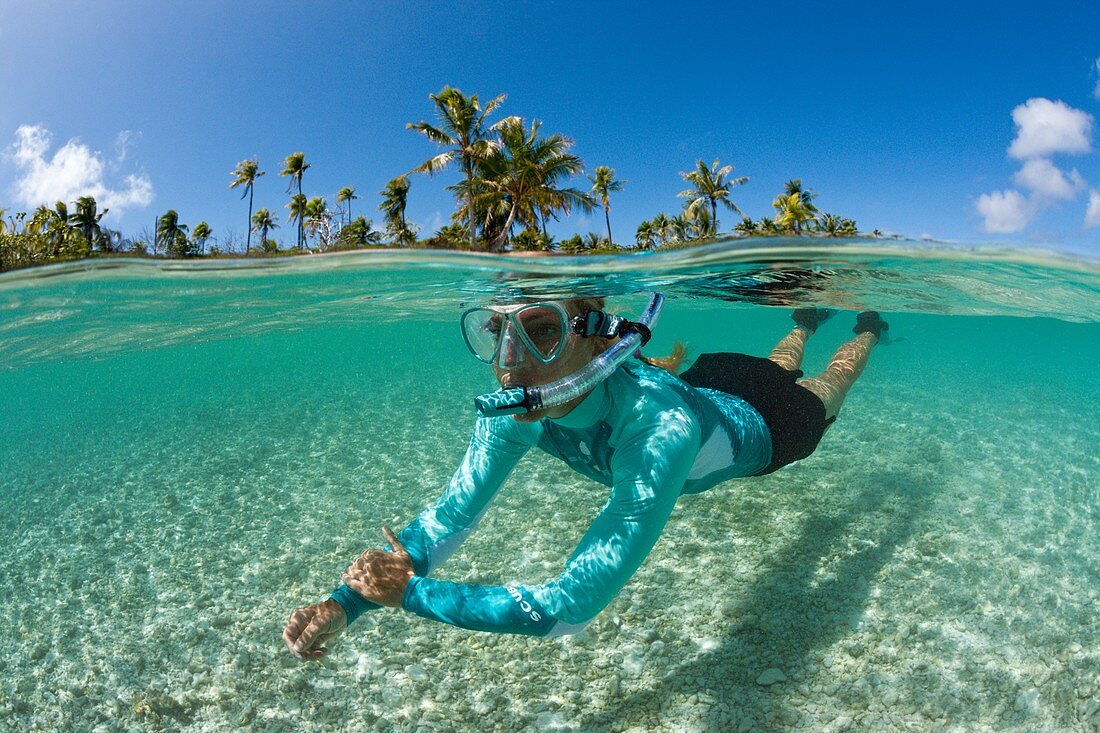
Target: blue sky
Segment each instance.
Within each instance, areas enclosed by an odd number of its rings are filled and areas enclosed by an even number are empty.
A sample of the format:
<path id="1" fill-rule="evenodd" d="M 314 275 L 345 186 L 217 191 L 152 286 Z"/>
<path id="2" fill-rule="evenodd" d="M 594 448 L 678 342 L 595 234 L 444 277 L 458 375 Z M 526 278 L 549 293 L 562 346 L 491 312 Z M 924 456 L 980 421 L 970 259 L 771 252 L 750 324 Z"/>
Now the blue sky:
<path id="1" fill-rule="evenodd" d="M 1094 119 L 1099 113 L 1100 2 L 992 3 L 734 2 L 700 6 L 672 3 L 375 2 L 265 3 L 0 0 L 0 207 L 23 211 L 39 201 L 90 193 L 111 204 L 110 224 L 134 234 L 170 207 L 187 223 L 210 222 L 217 237 L 245 233 L 246 203 L 227 187 L 236 161 L 257 155 L 268 174 L 257 183 L 256 201 L 278 213 L 287 238 L 285 180 L 277 175 L 286 154 L 303 150 L 310 164 L 303 191 L 334 201 L 340 186 L 357 188 L 356 211 L 378 220 L 378 190 L 438 150 L 404 124 L 432 117 L 428 94 L 448 84 L 485 98 L 508 93 L 502 112 L 542 120 L 544 131 L 569 135 L 589 170 L 607 164 L 629 183 L 611 202 L 616 240 L 630 240 L 641 219 L 679 209 L 680 172 L 715 156 L 751 179 L 733 198 L 753 218 L 772 214 L 770 202 L 788 178 L 802 177 L 822 208 L 856 218 L 862 228 L 972 242 L 1008 242 L 1100 254 L 1100 163 Z M 447 222 L 453 202 L 444 187 L 458 177 L 452 173 L 412 179 L 408 215 L 424 232 Z M 602 215 L 574 216 L 551 228 L 559 236 L 602 229 Z M 721 220 L 725 230 L 737 221 L 729 212 Z"/>

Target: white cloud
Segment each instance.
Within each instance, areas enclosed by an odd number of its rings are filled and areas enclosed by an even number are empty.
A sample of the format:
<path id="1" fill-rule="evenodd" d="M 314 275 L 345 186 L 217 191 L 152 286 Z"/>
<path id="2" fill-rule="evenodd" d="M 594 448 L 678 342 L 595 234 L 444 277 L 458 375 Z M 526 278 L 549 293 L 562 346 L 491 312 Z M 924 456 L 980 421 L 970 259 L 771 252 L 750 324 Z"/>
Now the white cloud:
<path id="1" fill-rule="evenodd" d="M 131 130 L 125 130 L 118 133 L 115 142 L 115 146 L 116 156 L 113 167 L 117 168 L 125 161 L 133 140 L 136 136 Z"/>
<path id="2" fill-rule="evenodd" d="M 1037 198 L 1071 200 L 1087 185 L 1076 169 L 1072 170 L 1068 176 L 1047 158 L 1032 158 L 1027 160 L 1012 179 L 1016 184 L 1031 191 Z"/>
<path id="3" fill-rule="evenodd" d="M 1090 191 L 1087 209 L 1084 222 L 1084 228 L 1100 227 L 1100 191 L 1094 189 Z"/>
<path id="4" fill-rule="evenodd" d="M 124 209 L 147 206 L 152 202 L 154 193 L 152 182 L 147 176 L 131 174 L 126 176 L 121 187 L 107 186 L 104 174 L 106 167 L 117 168 L 124 158 L 130 137 L 128 132 L 121 133 L 116 143 L 118 154 L 114 161 L 106 160 L 97 152 L 75 139 L 69 141 L 48 158 L 51 136 L 47 129 L 39 125 L 22 125 L 16 130 L 15 139 L 4 153 L 20 172 L 14 186 L 14 197 L 18 203 L 31 207 L 44 204 L 49 205 L 58 200 L 70 202 L 81 196 L 89 195 L 94 197 L 101 208 L 109 208 L 114 216 Z"/>
<path id="5" fill-rule="evenodd" d="M 1093 117 L 1087 113 L 1073 108 L 1061 101 L 1054 101 L 1044 98 L 1032 98 L 1012 110 L 1012 117 L 1017 127 L 1017 134 L 1008 150 L 1009 155 L 1018 159 L 1047 156 L 1057 153 L 1090 153 Z"/>
<path id="6" fill-rule="evenodd" d="M 1098 78 L 1093 94 L 1096 99 L 1100 100 L 1100 58 L 1096 58 L 1095 65 L 1096 69 Z"/>
<path id="7" fill-rule="evenodd" d="M 1033 205 L 1025 196 L 1014 190 L 1007 190 L 1002 192 L 998 191 L 980 195 L 976 203 L 976 209 L 984 217 L 983 230 L 990 233 L 1012 233 L 1020 231 L 1027 225 L 1034 213 Z"/>

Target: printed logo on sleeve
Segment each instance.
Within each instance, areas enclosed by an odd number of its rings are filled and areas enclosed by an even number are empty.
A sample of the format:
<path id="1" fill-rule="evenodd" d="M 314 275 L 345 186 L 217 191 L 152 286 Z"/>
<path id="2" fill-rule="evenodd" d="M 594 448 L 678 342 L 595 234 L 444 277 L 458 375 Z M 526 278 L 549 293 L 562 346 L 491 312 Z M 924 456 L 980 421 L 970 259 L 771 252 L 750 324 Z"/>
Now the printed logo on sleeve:
<path id="1" fill-rule="evenodd" d="M 527 614 L 532 621 L 537 622 L 541 620 L 541 614 L 534 610 L 530 603 L 524 599 L 518 589 L 512 586 L 505 586 L 508 592 L 519 605 L 522 611 Z"/>

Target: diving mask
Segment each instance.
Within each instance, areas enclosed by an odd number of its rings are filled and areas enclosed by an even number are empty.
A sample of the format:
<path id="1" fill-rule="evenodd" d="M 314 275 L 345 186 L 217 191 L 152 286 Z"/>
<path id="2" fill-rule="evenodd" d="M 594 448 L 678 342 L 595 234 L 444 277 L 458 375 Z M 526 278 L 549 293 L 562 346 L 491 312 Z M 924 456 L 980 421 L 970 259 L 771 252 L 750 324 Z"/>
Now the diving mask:
<path id="1" fill-rule="evenodd" d="M 570 317 L 562 303 L 553 301 L 507 306 L 480 307 L 469 310 L 462 315 L 461 324 L 465 342 L 475 357 L 487 364 L 497 363 L 502 369 L 516 366 L 529 356 L 544 364 L 549 364 L 560 356 L 571 336 L 589 337 L 594 336 L 610 337 L 621 336 L 633 329 L 644 329 L 643 342 L 649 339 L 648 329 L 625 318 L 600 311 L 589 311 Z"/>
<path id="2" fill-rule="evenodd" d="M 652 293 L 647 305 L 637 321 L 599 311 L 591 311 L 569 318 L 563 305 L 557 302 L 533 303 L 516 306 L 472 309 L 463 314 L 461 323 L 465 341 L 471 352 L 484 363 L 498 362 L 502 368 L 512 368 L 525 352 L 547 364 L 560 356 L 569 337 L 599 336 L 618 339 L 578 371 L 549 384 L 506 388 L 474 398 L 478 413 L 486 417 L 535 411 L 560 404 L 585 394 L 609 376 L 649 340 L 664 300 L 660 293 Z"/>
<path id="3" fill-rule="evenodd" d="M 467 346 L 476 358 L 488 364 L 497 363 L 503 368 L 518 365 L 529 355 L 545 365 L 559 357 L 566 344 L 570 330 L 567 313 L 561 303 L 545 302 L 499 307 L 481 307 L 466 311 L 461 318 L 462 333 Z"/>

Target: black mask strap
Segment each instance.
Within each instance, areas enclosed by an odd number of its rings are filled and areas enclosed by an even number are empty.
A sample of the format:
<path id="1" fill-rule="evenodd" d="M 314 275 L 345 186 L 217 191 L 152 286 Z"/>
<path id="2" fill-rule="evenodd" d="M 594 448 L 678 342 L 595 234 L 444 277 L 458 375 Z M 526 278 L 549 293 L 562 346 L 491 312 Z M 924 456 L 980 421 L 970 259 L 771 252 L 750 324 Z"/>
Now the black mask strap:
<path id="1" fill-rule="evenodd" d="M 598 336 L 607 338 L 622 337 L 631 333 L 638 333 L 641 337 L 643 347 L 651 339 L 651 331 L 647 326 L 638 322 L 633 322 L 619 316 L 600 311 L 594 311 L 590 310 L 573 318 L 570 324 L 572 333 L 587 337 Z"/>

